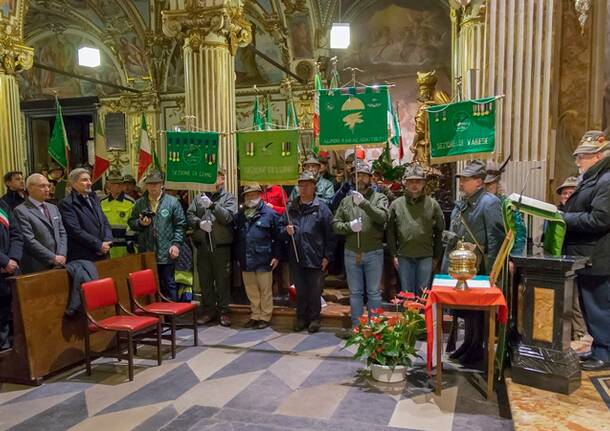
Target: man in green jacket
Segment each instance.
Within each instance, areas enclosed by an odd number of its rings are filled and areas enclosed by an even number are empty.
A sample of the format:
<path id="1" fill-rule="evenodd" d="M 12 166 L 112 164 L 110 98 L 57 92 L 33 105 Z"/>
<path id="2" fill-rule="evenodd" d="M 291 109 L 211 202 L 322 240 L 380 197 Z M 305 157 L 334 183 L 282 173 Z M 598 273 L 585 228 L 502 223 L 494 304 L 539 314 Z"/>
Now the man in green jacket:
<path id="1" fill-rule="evenodd" d="M 308 171 L 317 178 L 316 189 L 316 195 L 324 204 L 329 205 L 335 193 L 333 183 L 320 175 L 321 164 L 319 160 L 312 156 L 303 162 L 303 171 Z M 295 202 L 299 195 L 298 187 L 295 187 L 290 194 L 289 203 Z"/>
<path id="2" fill-rule="evenodd" d="M 393 259 L 393 263 L 399 274 L 401 289 L 418 295 L 430 285 L 432 272 L 442 257 L 442 235 L 445 225 L 443 213 L 437 201 L 424 193 L 426 178 L 424 170 L 417 164 L 413 164 L 407 167 L 403 180 L 406 194 L 390 204 L 387 234 L 388 249 Z"/>
<path id="3" fill-rule="evenodd" d="M 234 218 L 237 212 L 237 201 L 234 195 L 224 189 L 225 179 L 225 169 L 219 169 L 217 174 L 216 189 L 215 193 L 203 193 L 194 199 L 187 211 L 188 222 L 193 231 L 192 239 L 197 251 L 197 268 L 201 284 L 203 314 L 197 323 L 206 324 L 215 320 L 220 315 L 220 324 L 227 327 L 231 325 L 229 304 L 231 299 L 230 295 L 231 283 L 231 248 L 233 241 Z"/>
<path id="4" fill-rule="evenodd" d="M 388 216 L 388 200 L 386 196 L 372 190 L 371 185 L 371 168 L 363 162 L 356 166 L 357 188 L 351 195 L 342 200 L 332 222 L 333 232 L 346 237 L 344 258 L 347 279 L 350 295 L 351 318 L 353 326 L 357 326 L 363 311 L 364 290 L 366 285 L 367 299 L 367 308 L 370 316 L 372 310 L 379 308 L 381 304 L 380 284 L 383 267 L 383 243 L 384 231 Z"/>
<path id="5" fill-rule="evenodd" d="M 186 223 L 184 212 L 179 202 L 175 197 L 163 193 L 163 175 L 158 171 L 153 171 L 146 178 L 145 182 L 147 190 L 142 197 L 137 200 L 132 210 L 128 223 L 131 229 L 138 234 L 139 252 L 155 251 L 156 255 L 158 274 L 161 290 L 164 295 L 173 301 L 178 301 L 178 290 L 175 281 L 175 260 L 179 254 L 179 245 L 183 242 Z"/>

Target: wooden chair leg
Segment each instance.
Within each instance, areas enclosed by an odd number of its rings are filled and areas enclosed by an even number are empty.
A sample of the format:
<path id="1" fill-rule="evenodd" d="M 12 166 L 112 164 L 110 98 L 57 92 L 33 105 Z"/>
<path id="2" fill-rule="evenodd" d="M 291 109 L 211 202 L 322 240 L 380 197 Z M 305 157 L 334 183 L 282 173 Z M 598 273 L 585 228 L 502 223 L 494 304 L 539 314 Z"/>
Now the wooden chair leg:
<path id="1" fill-rule="evenodd" d="M 161 345 L 162 339 L 162 325 L 160 321 L 159 321 L 157 325 L 157 352 L 158 366 L 162 365 Z"/>
<path id="2" fill-rule="evenodd" d="M 176 325 L 175 320 L 176 318 L 173 314 L 171 317 L 171 343 L 172 355 L 172 359 L 176 359 Z"/>
<path id="3" fill-rule="evenodd" d="M 120 332 L 116 332 L 116 349 L 117 359 L 119 362 L 123 359 L 121 357 Z"/>
<path id="4" fill-rule="evenodd" d="M 194 308 L 192 313 L 193 315 L 193 321 L 194 341 L 194 346 L 198 346 L 198 338 L 197 319 L 197 315 L 196 308 Z"/>
<path id="5" fill-rule="evenodd" d="M 91 363 L 90 344 L 90 340 L 89 327 L 85 328 L 85 353 L 86 371 L 87 375 L 91 375 L 92 374 L 91 367 Z"/>
<path id="6" fill-rule="evenodd" d="M 128 332 L 128 376 L 130 381 L 133 381 L 133 370 L 134 350 L 133 337 L 131 332 Z"/>

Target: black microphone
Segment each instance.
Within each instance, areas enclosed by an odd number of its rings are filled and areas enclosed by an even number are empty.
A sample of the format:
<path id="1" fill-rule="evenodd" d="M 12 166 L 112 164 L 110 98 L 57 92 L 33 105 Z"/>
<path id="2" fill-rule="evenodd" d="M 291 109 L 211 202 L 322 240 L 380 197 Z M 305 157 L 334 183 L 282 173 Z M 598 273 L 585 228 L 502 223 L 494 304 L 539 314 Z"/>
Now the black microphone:
<path id="1" fill-rule="evenodd" d="M 518 206 L 519 207 L 521 206 L 523 194 L 528 184 L 529 179 L 530 175 L 533 170 L 538 170 L 542 169 L 542 166 L 537 166 L 530 168 L 527 173 L 525 180 L 522 187 L 521 192 L 519 197 Z"/>

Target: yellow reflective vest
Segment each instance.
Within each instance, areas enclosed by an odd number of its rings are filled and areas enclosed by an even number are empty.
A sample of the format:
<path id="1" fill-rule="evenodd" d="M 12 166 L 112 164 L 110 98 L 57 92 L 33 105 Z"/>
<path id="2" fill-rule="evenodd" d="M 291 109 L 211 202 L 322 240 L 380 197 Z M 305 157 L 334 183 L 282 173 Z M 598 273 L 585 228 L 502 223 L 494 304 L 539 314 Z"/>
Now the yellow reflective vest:
<path id="1" fill-rule="evenodd" d="M 110 252 L 110 258 L 121 257 L 127 255 L 129 250 L 133 250 L 134 245 L 135 235 L 128 227 L 128 220 L 135 202 L 129 195 L 122 193 L 115 199 L 110 195 L 101 200 L 101 207 L 111 226 L 113 238 L 113 243 Z"/>

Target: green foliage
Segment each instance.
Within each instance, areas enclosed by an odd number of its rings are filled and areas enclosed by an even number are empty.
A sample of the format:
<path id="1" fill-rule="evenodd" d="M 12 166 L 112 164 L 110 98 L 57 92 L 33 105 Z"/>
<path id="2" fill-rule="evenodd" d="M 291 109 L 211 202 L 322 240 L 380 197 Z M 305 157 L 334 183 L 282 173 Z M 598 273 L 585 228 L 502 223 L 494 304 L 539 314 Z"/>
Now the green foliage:
<path id="1" fill-rule="evenodd" d="M 392 161 L 390 151 L 390 147 L 387 145 L 379 158 L 372 163 L 373 171 L 378 171 L 382 173 L 384 180 L 389 181 L 393 181 L 400 182 L 404 174 L 405 169 L 405 165 L 392 166 Z"/>
<path id="2" fill-rule="evenodd" d="M 367 365 L 374 364 L 384 365 L 393 367 L 398 365 L 411 366 L 414 358 L 419 357 L 415 346 L 417 339 L 425 333 L 425 322 L 423 316 L 418 312 L 419 308 L 407 306 L 406 311 L 399 315 L 389 317 L 383 314 L 383 309 L 373 310 L 378 316 L 372 317 L 370 321 L 365 317 L 361 317 L 359 326 L 355 328 L 350 338 L 346 341 L 345 348 L 355 344 L 358 348 L 353 358 L 366 359 Z"/>

